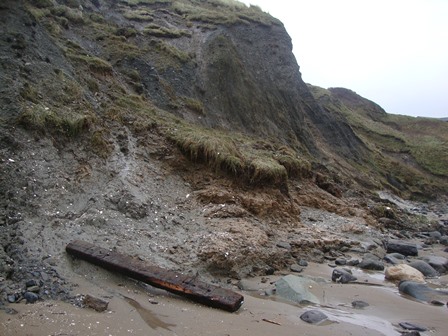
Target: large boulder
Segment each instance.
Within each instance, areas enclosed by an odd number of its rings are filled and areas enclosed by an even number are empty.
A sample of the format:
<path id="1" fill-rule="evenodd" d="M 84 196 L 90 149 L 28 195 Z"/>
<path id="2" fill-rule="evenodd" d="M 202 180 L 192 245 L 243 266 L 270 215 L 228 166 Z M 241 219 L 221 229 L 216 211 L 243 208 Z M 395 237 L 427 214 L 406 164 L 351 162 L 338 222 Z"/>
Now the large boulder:
<path id="1" fill-rule="evenodd" d="M 426 262 L 422 260 L 416 260 L 408 264 L 412 267 L 418 270 L 426 277 L 431 277 L 429 278 L 438 277 L 439 275 L 439 273 L 430 265 Z"/>
<path id="2" fill-rule="evenodd" d="M 443 302 L 448 299 L 448 291 L 436 290 L 429 287 L 425 284 L 419 283 L 413 281 L 409 281 L 401 281 L 399 285 L 399 292 L 410 296 L 420 301 L 429 302 L 439 301 Z"/>
<path id="3" fill-rule="evenodd" d="M 418 245 L 407 242 L 395 240 L 391 240 L 386 243 L 387 254 L 388 253 L 399 253 L 405 256 L 418 256 L 418 251 L 417 246 Z"/>
<path id="4" fill-rule="evenodd" d="M 406 264 L 401 264 L 399 265 L 391 266 L 385 269 L 385 279 L 392 281 L 396 281 L 409 280 L 421 283 L 425 283 L 424 275 L 418 270 Z"/>
<path id="5" fill-rule="evenodd" d="M 276 294 L 277 295 L 287 300 L 299 303 L 312 303 L 319 304 L 320 300 L 312 293 L 310 292 L 310 288 L 317 288 L 318 284 L 314 281 L 310 279 L 293 275 L 287 275 L 278 280 L 275 284 Z"/>
<path id="6" fill-rule="evenodd" d="M 425 261 L 437 271 L 441 274 L 443 274 L 448 273 L 448 259 L 444 257 L 438 256 L 428 256 L 424 258 L 424 262 Z"/>

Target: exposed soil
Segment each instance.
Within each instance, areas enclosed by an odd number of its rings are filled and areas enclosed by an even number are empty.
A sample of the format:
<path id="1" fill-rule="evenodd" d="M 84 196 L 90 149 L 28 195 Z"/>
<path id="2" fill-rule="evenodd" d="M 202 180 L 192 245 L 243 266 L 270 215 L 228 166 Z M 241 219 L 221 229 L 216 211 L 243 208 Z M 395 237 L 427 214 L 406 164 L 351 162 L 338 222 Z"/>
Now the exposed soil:
<path id="1" fill-rule="evenodd" d="M 4 219 L 1 240 L 1 290 L 0 333 L 23 335 L 112 335 L 156 333 L 162 335 L 194 335 L 219 334 L 228 335 L 291 334 L 298 328 L 310 335 L 337 334 L 398 335 L 397 323 L 406 319 L 426 325 L 437 335 L 444 334 L 443 323 L 447 308 L 412 301 L 398 295 L 395 284 L 383 283 L 384 287 L 324 283 L 322 307 L 334 322 L 321 326 L 308 326 L 298 317 L 307 307 L 261 298 L 258 292 L 245 294 L 245 303 L 238 314 L 230 314 L 207 308 L 137 283 L 67 256 L 65 246 L 74 239 L 84 240 L 125 253 L 172 270 L 196 274 L 208 281 L 237 290 L 238 279 L 250 277 L 261 287 L 289 271 L 289 266 L 301 258 L 313 262 L 303 274 L 322 276 L 329 281 L 332 269 L 326 265 L 339 256 L 360 258 L 367 252 L 384 256 L 384 241 L 390 238 L 415 239 L 420 243 L 432 243 L 418 232 L 436 230 L 445 233 L 448 216 L 446 204 L 423 205 L 404 201 L 385 193 L 378 197 L 346 192 L 342 198 L 337 198 L 319 188 L 310 180 L 291 182 L 288 196 L 274 189 L 238 186 L 204 167 L 188 164 L 179 152 L 159 141 L 152 148 L 147 137 L 144 147 L 127 129 L 116 129 L 113 154 L 105 161 L 87 155 L 81 142 L 63 144 L 16 129 L 11 129 L 2 136 L 1 167 L 2 215 Z M 79 307 L 81 295 L 87 294 L 110 299 L 109 311 L 102 313 Z M 39 299 L 35 304 L 7 303 L 12 294 L 19 300 L 30 280 L 36 281 Z M 377 207 L 383 207 L 387 214 L 406 230 L 387 229 L 373 214 Z M 372 307 L 359 312 L 347 306 L 358 296 L 369 302 Z M 422 253 L 446 254 L 441 245 L 431 244 Z M 440 288 L 446 288 L 446 278 L 432 280 Z M 383 273 L 372 273 L 370 281 L 382 281 Z M 147 300 L 159 302 L 153 305 Z"/>

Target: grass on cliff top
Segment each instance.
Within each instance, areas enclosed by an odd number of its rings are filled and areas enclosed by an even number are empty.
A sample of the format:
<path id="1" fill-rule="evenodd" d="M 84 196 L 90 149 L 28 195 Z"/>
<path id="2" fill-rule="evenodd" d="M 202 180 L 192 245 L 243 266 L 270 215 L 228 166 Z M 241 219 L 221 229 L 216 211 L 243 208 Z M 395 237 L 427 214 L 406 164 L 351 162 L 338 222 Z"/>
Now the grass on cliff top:
<path id="1" fill-rule="evenodd" d="M 173 1 L 172 9 L 179 14 L 183 15 L 188 19 L 192 21 L 196 21 L 213 24 L 221 24 L 228 25 L 238 23 L 243 23 L 254 22 L 269 26 L 272 25 L 280 25 L 279 21 L 268 14 L 263 12 L 259 7 L 253 6 L 248 7 L 244 4 L 240 2 L 231 0 L 211 0 L 207 1 L 193 0 L 184 0 L 182 1 Z"/>
<path id="2" fill-rule="evenodd" d="M 308 176 L 310 172 L 311 167 L 308 161 L 300 157 L 293 150 L 283 146 L 276 146 L 238 134 L 215 130 L 189 125 L 180 125 L 168 135 L 178 146 L 184 154 L 194 162 L 203 162 L 215 169 L 229 174 L 252 184 L 261 184 L 284 185 L 289 177 Z"/>

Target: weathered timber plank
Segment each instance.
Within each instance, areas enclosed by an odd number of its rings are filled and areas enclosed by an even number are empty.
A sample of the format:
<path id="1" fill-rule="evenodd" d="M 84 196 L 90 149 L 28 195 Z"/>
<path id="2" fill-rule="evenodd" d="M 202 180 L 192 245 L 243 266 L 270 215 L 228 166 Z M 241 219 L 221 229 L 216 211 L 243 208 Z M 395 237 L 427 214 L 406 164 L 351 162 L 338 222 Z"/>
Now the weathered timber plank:
<path id="1" fill-rule="evenodd" d="M 155 266 L 150 265 L 142 261 L 134 259 L 127 255 L 105 249 L 84 241 L 76 240 L 70 243 L 66 246 L 66 250 L 69 254 L 102 267 L 110 271 L 119 273 L 173 293 L 187 297 L 192 300 L 208 306 L 221 309 L 232 312 L 237 311 L 241 306 L 244 300 L 243 296 L 230 290 L 226 289 L 206 283 L 194 277 L 171 271 Z"/>

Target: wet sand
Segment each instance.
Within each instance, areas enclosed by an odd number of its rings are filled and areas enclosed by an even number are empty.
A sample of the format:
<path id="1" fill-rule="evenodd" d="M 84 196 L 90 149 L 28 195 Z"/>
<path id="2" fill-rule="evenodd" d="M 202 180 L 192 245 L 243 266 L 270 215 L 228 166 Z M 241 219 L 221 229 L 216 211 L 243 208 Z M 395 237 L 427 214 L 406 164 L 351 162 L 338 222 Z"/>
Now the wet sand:
<path id="1" fill-rule="evenodd" d="M 66 303 L 47 301 L 31 305 L 22 303 L 9 306 L 19 312 L 12 316 L 0 310 L 0 335 L 13 335 L 17 336 L 32 335 L 180 335 L 291 335 L 295 334 L 308 335 L 400 335 L 398 322 L 409 322 L 424 326 L 431 330 L 421 335 L 446 335 L 448 311 L 447 306 L 439 307 L 415 301 L 400 295 L 395 284 L 383 281 L 382 272 L 372 273 L 357 272 L 360 284 L 336 284 L 328 281 L 331 276 L 332 268 L 323 264 L 310 264 L 306 270 L 306 276 L 321 277 L 327 281 L 311 289 L 321 301 L 320 306 L 304 306 L 265 296 L 263 288 L 278 279 L 281 275 L 271 276 L 265 284 L 261 282 L 262 278 L 251 278 L 251 282 L 260 289 L 255 291 L 240 291 L 246 297 L 242 308 L 236 313 L 229 313 L 199 305 L 182 298 L 110 273 L 84 263 L 78 270 L 77 278 L 72 280 L 78 283 L 77 293 L 96 295 L 110 301 L 107 311 L 100 313 L 88 308 L 79 308 Z M 329 320 L 321 325 L 311 325 L 300 320 L 300 315 L 308 309 L 319 309 L 329 316 Z M 367 301 L 371 305 L 361 310 L 352 308 L 351 303 L 355 300 Z"/>

